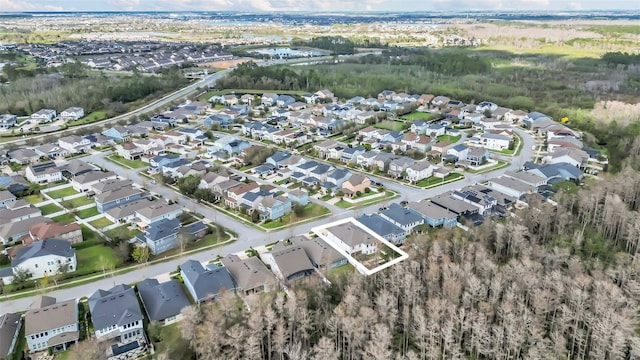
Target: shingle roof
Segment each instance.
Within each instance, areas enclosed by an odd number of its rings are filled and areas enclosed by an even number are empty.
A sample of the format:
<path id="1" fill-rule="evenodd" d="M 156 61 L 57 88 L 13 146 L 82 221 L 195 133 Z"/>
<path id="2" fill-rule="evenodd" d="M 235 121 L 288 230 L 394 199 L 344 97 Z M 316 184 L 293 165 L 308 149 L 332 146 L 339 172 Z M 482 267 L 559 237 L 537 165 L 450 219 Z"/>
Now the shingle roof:
<path id="1" fill-rule="evenodd" d="M 276 280 L 274 276 L 267 268 L 258 257 L 250 257 L 246 259 L 241 259 L 236 255 L 231 254 L 221 260 L 222 264 L 226 267 L 240 288 L 246 291 L 262 286 L 276 283 Z"/>
<path id="2" fill-rule="evenodd" d="M 419 222 L 423 221 L 422 217 L 416 212 L 414 210 L 405 208 L 396 203 L 392 203 L 388 208 L 382 211 L 382 214 L 391 219 L 397 223 L 404 225 L 408 225 L 415 222 Z"/>
<path id="3" fill-rule="evenodd" d="M 174 212 L 178 210 L 182 209 L 182 206 L 175 204 L 168 204 L 160 202 L 157 202 L 145 208 L 143 208 L 137 211 L 138 214 L 147 218 L 147 219 L 151 219 L 167 214 Z"/>
<path id="4" fill-rule="evenodd" d="M 361 244 L 370 244 L 377 240 L 371 235 L 352 223 L 348 222 L 330 227 L 326 229 L 328 231 L 341 240 L 341 241 L 350 246 L 353 247 L 357 246 Z"/>
<path id="5" fill-rule="evenodd" d="M 190 283 L 195 292 L 198 299 L 193 299 L 196 301 L 202 300 L 218 294 L 218 293 L 224 289 L 232 291 L 235 287 L 233 280 L 225 267 L 217 267 L 205 269 L 200 262 L 193 260 L 188 260 L 180 266 L 181 270 L 184 274 L 184 281 Z"/>
<path id="6" fill-rule="evenodd" d="M 278 250 L 274 249 L 271 253 L 283 277 L 286 279 L 295 274 L 304 271 L 313 270 L 314 267 L 303 248 L 299 246 L 292 245 Z"/>
<path id="7" fill-rule="evenodd" d="M 136 285 L 144 307 L 151 321 L 160 321 L 179 314 L 183 308 L 190 306 L 190 303 L 180 284 L 177 280 L 171 280 L 160 284 L 156 279 L 146 279 Z"/>
<path id="8" fill-rule="evenodd" d="M 151 241 L 155 241 L 177 234 L 179 230 L 180 226 L 180 220 L 176 218 L 172 219 L 163 219 L 159 221 L 152 223 L 146 231 L 145 234 L 146 239 Z"/>
<path id="9" fill-rule="evenodd" d="M 123 188 L 106 192 L 96 195 L 95 199 L 96 203 L 101 203 L 103 204 L 130 196 L 137 195 L 143 192 L 136 188 L 130 187 Z"/>
<path id="10" fill-rule="evenodd" d="M 11 347 L 13 338 L 16 337 L 21 325 L 21 315 L 17 313 L 13 314 L 12 313 L 8 313 L 0 316 L 0 358 L 5 358 L 12 352 L 14 347 Z"/>
<path id="11" fill-rule="evenodd" d="M 56 302 L 53 298 L 53 303 L 47 302 L 45 306 L 27 311 L 25 315 L 25 334 L 28 335 L 59 328 L 78 323 L 77 314 L 77 305 L 75 299 L 69 300 L 62 302 Z M 72 341 L 78 338 L 78 331 L 71 333 L 66 333 L 69 337 L 66 341 Z"/>
<path id="12" fill-rule="evenodd" d="M 51 239 L 45 239 L 47 240 L 36 241 L 29 245 L 18 249 L 16 256 L 13 258 L 11 263 L 12 267 L 16 267 L 26 260 L 32 258 L 50 255 L 55 255 L 70 258 L 75 256 L 75 249 L 71 248 L 70 244 L 67 240 Z"/>
<path id="13" fill-rule="evenodd" d="M 382 237 L 385 237 L 391 235 L 401 235 L 405 233 L 403 229 L 388 221 L 377 214 L 373 214 L 367 215 L 366 214 L 356 219 L 362 224 L 376 233 Z"/>
<path id="14" fill-rule="evenodd" d="M 40 240 L 54 238 L 59 236 L 65 234 L 72 232 L 81 230 L 81 228 L 78 224 L 74 223 L 70 224 L 66 224 L 51 222 L 47 222 L 34 225 L 29 228 L 29 232 L 35 240 Z"/>
<path id="15" fill-rule="evenodd" d="M 139 305 L 138 300 L 132 287 L 126 284 L 122 284 L 114 287 L 107 291 L 99 289 L 88 299 L 93 324 L 95 330 L 103 329 L 113 325 L 123 326 L 137 320 L 143 320 L 142 312 Z"/>
<path id="16" fill-rule="evenodd" d="M 344 258 L 340 253 L 330 246 L 320 238 L 316 237 L 310 239 L 304 236 L 295 236 L 290 239 L 292 245 L 298 245 L 302 247 L 311 261 L 319 266 L 326 266 L 344 259 Z"/>

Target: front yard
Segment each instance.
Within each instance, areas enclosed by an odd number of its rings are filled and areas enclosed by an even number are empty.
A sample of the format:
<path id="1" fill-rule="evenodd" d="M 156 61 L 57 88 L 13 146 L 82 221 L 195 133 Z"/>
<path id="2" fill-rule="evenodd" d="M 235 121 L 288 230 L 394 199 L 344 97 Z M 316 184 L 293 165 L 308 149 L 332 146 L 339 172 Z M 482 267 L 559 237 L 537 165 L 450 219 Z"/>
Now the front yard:
<path id="1" fill-rule="evenodd" d="M 146 167 L 148 167 L 148 164 L 143 162 L 140 160 L 131 160 L 125 159 L 122 157 L 114 154 L 106 157 L 104 157 L 108 160 L 120 166 L 121 166 L 132 169 L 138 169 Z"/>
<path id="2" fill-rule="evenodd" d="M 296 215 L 294 211 L 286 215 L 279 219 L 262 224 L 261 226 L 266 229 L 274 229 L 286 226 L 321 216 L 325 215 L 330 214 L 330 210 L 318 204 L 312 203 L 308 203 L 304 208 L 304 210 L 301 216 Z"/>
<path id="3" fill-rule="evenodd" d="M 454 136 L 450 135 L 440 135 L 442 136 L 438 136 L 437 139 L 439 142 L 443 141 L 451 143 L 455 143 L 461 139 L 461 135 Z"/>
<path id="4" fill-rule="evenodd" d="M 68 187 L 66 188 L 65 188 L 53 191 L 50 191 L 46 193 L 49 196 L 54 199 L 58 199 L 70 196 L 77 195 L 78 193 L 72 188 L 74 187 Z"/>
<path id="5" fill-rule="evenodd" d="M 425 179 L 418 181 L 416 185 L 420 187 L 431 187 L 444 183 L 457 180 L 465 177 L 463 175 L 459 173 L 450 173 L 450 174 L 446 176 L 443 178 L 438 178 L 433 176 L 426 179 Z"/>

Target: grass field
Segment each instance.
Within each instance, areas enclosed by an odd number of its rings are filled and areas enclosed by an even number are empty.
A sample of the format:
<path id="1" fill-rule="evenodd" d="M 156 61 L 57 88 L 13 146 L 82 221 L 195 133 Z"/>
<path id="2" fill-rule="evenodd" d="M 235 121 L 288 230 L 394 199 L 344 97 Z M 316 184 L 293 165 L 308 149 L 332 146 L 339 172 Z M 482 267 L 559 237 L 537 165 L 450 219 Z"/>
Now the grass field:
<path id="1" fill-rule="evenodd" d="M 59 199 L 65 197 L 76 195 L 79 194 L 72 188 L 74 187 L 68 187 L 59 190 L 51 191 L 47 192 L 47 195 L 54 199 Z"/>
<path id="2" fill-rule="evenodd" d="M 385 129 L 391 131 L 399 131 L 403 130 L 403 127 L 409 127 L 410 125 L 403 122 L 397 121 L 385 120 L 381 122 L 374 125 L 375 128 Z"/>
<path id="3" fill-rule="evenodd" d="M 72 126 L 87 124 L 97 121 L 103 120 L 107 118 L 107 115 L 105 111 L 95 111 L 78 120 L 74 120 L 67 122 L 67 125 L 71 127 Z"/>
<path id="4" fill-rule="evenodd" d="M 85 248 L 76 250 L 77 263 L 78 265 L 77 272 L 85 274 L 85 273 L 100 272 L 104 269 L 108 270 L 117 267 L 122 262 L 115 256 L 114 249 L 104 245 L 99 244 Z"/>
<path id="5" fill-rule="evenodd" d="M 112 155 L 107 157 L 106 158 L 106 159 L 118 165 L 129 168 L 134 169 L 138 169 L 143 168 L 148 166 L 149 165 L 139 160 L 129 160 L 117 155 Z"/>
<path id="6" fill-rule="evenodd" d="M 96 220 L 91 221 L 89 224 L 90 224 L 96 228 L 99 229 L 101 229 L 107 226 L 109 226 L 113 224 L 111 221 L 106 218 L 103 217 Z"/>
<path id="7" fill-rule="evenodd" d="M 55 222 L 72 223 L 73 223 L 76 221 L 75 217 L 71 214 L 69 213 L 65 213 L 67 214 L 60 215 L 53 218 L 51 219 Z"/>
<path id="8" fill-rule="evenodd" d="M 431 119 L 435 116 L 431 114 L 423 112 L 412 112 L 414 113 L 407 114 L 401 117 L 403 119 L 411 121 L 421 120 L 425 120 L 426 121 Z"/>
<path id="9" fill-rule="evenodd" d="M 141 233 L 141 231 L 137 230 L 129 230 L 126 225 L 124 225 L 110 230 L 104 233 L 106 235 L 112 239 L 123 239 L 128 240 L 132 238 Z"/>
<path id="10" fill-rule="evenodd" d="M 82 218 L 83 219 L 89 218 L 95 216 L 99 214 L 99 213 L 96 206 L 90 208 L 78 211 L 78 217 Z"/>
<path id="11" fill-rule="evenodd" d="M 305 206 L 303 216 L 298 216 L 292 212 L 277 220 L 266 223 L 261 226 L 267 229 L 273 229 L 285 226 L 320 216 L 325 215 L 330 213 L 330 210 L 318 204 L 310 203 Z"/>
<path id="12" fill-rule="evenodd" d="M 437 139 L 439 141 L 445 141 L 453 144 L 454 143 L 461 139 L 461 135 L 456 136 L 446 135 L 440 135 L 442 136 L 438 136 Z"/>
<path id="13" fill-rule="evenodd" d="M 74 209 L 78 207 L 90 204 L 94 202 L 93 200 L 88 198 L 84 196 L 80 196 L 82 197 L 79 197 L 63 201 L 61 204 L 68 209 Z"/>
<path id="14" fill-rule="evenodd" d="M 420 187 L 429 187 L 455 180 L 464 178 L 464 175 L 463 175 L 459 173 L 452 173 L 448 175 L 443 179 L 439 178 L 433 176 L 426 179 L 420 180 L 416 185 Z"/>
<path id="15" fill-rule="evenodd" d="M 468 169 L 467 172 L 476 174 L 483 173 L 499 169 L 504 167 L 508 165 L 509 163 L 505 161 L 499 160 L 498 163 L 492 166 L 478 170 Z"/>
<path id="16" fill-rule="evenodd" d="M 31 195 L 21 198 L 31 204 L 36 204 L 45 201 L 45 198 L 40 194 L 35 194 Z"/>
<path id="17" fill-rule="evenodd" d="M 47 215 L 55 213 L 62 210 L 58 205 L 52 203 L 50 204 L 49 204 L 39 207 L 42 212 L 42 215 Z"/>
<path id="18" fill-rule="evenodd" d="M 348 209 L 372 204 L 380 202 L 394 198 L 398 196 L 398 194 L 391 191 L 387 191 L 385 196 L 373 198 L 368 200 L 355 203 L 353 203 L 343 200 L 338 201 L 335 205 L 343 209 Z"/>

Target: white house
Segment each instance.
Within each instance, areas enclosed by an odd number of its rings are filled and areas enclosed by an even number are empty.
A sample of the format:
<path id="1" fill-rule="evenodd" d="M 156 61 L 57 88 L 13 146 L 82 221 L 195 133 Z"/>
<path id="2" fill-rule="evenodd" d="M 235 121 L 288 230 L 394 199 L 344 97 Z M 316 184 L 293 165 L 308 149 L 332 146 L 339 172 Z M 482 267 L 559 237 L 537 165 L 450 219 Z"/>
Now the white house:
<path id="1" fill-rule="evenodd" d="M 67 109 L 66 109 L 59 114 L 59 117 L 64 120 L 77 120 L 83 117 L 84 117 L 85 113 L 84 114 L 84 109 L 80 107 L 71 107 Z"/>
<path id="2" fill-rule="evenodd" d="M 46 275 L 51 276 L 61 272 L 72 272 L 76 270 L 76 258 L 75 249 L 71 248 L 71 244 L 67 240 L 47 239 L 46 240 L 36 241 L 29 245 L 18 249 L 16 255 L 11 262 L 12 274 L 3 274 L 2 281 L 6 284 L 12 283 L 13 275 L 22 270 L 28 271 L 31 275 L 31 279 L 37 279 L 42 278 Z"/>
<path id="3" fill-rule="evenodd" d="M 29 117 L 33 120 L 37 122 L 42 123 L 50 122 L 54 120 L 57 114 L 56 110 L 50 109 L 42 109 L 33 114 Z"/>
<path id="4" fill-rule="evenodd" d="M 25 176 L 28 181 L 35 183 L 48 183 L 60 181 L 63 179 L 62 172 L 58 168 L 54 162 L 48 162 L 46 163 L 36 164 L 28 166 L 25 171 Z"/>
<path id="5" fill-rule="evenodd" d="M 432 176 L 435 168 L 428 160 L 423 160 L 414 163 L 406 167 L 405 171 L 406 173 L 405 179 L 409 181 L 416 182 L 428 178 Z"/>
<path id="6" fill-rule="evenodd" d="M 29 350 L 32 353 L 46 350 L 50 348 L 56 351 L 63 351 L 67 349 L 70 344 L 77 342 L 79 338 L 78 315 L 78 307 L 75 299 L 68 300 L 63 302 L 57 302 L 55 298 L 44 296 L 38 302 L 38 308 L 28 310 L 25 314 L 25 336 Z"/>
<path id="7" fill-rule="evenodd" d="M 173 219 L 181 215 L 183 212 L 182 206 L 175 204 L 168 204 L 161 202 L 155 204 L 145 208 L 140 209 L 136 211 L 136 217 L 139 219 L 140 223 L 148 225 L 163 219 Z"/>
<path id="8" fill-rule="evenodd" d="M 340 224 L 326 229 L 328 233 L 327 237 L 350 255 L 357 254 L 355 253 L 371 254 L 375 252 L 377 248 L 377 244 L 378 240 L 359 227 L 350 222 Z"/>
<path id="9" fill-rule="evenodd" d="M 501 150 L 508 149 L 511 142 L 511 140 L 508 136 L 496 134 L 488 133 L 483 133 L 480 137 L 482 146 L 489 149 L 494 150 Z"/>
<path id="10" fill-rule="evenodd" d="M 74 135 L 65 137 L 58 139 L 58 146 L 66 150 L 70 153 L 79 153 L 84 152 L 91 147 L 91 141 L 88 139 L 80 136 Z"/>

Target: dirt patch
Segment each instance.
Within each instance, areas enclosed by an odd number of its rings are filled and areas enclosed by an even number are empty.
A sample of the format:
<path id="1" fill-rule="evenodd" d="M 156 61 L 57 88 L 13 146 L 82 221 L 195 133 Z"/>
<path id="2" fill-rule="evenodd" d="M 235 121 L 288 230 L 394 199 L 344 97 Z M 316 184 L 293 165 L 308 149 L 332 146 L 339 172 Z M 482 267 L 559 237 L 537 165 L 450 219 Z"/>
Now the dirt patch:
<path id="1" fill-rule="evenodd" d="M 227 69 L 249 61 L 252 61 L 252 59 L 246 58 L 240 58 L 242 59 L 237 59 L 220 61 L 210 62 L 198 64 L 199 67 L 214 68 L 223 69 Z"/>

